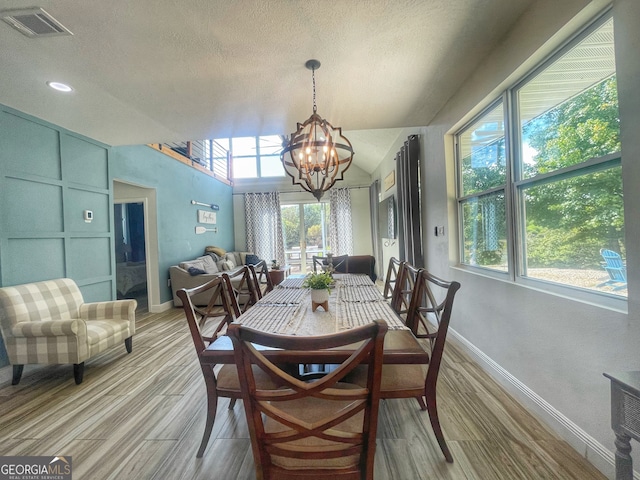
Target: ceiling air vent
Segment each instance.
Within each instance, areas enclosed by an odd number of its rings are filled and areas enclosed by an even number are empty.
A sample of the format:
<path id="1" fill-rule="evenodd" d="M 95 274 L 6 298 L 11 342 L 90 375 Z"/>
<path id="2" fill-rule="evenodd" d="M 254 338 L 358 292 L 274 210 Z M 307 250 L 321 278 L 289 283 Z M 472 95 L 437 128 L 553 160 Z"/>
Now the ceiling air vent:
<path id="1" fill-rule="evenodd" d="M 34 8 L 15 10 L 7 10 L 0 12 L 0 18 L 7 23 L 28 37 L 37 37 L 67 35 L 72 35 L 72 33 L 43 9 L 38 7 Z"/>

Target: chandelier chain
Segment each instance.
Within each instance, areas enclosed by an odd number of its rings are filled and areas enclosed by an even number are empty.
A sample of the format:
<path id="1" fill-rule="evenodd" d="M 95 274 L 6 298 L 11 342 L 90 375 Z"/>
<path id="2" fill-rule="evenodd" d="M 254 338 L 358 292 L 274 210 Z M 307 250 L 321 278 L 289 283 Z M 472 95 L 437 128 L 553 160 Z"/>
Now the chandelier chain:
<path id="1" fill-rule="evenodd" d="M 317 113 L 316 100 L 316 91 L 315 72 L 315 68 L 312 68 L 312 72 L 313 92 L 313 113 Z"/>

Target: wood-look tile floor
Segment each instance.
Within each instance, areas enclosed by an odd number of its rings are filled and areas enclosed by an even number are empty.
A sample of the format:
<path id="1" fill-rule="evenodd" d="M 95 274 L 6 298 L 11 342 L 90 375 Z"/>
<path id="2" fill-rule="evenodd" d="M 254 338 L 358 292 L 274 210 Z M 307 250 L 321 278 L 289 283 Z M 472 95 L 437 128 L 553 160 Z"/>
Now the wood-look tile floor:
<path id="1" fill-rule="evenodd" d="M 241 401 L 230 411 L 227 399 L 221 399 L 211 440 L 203 458 L 197 459 L 195 455 L 201 439 L 205 417 L 205 389 L 182 310 L 174 309 L 162 314 L 139 314 L 132 355 L 117 347 L 87 362 L 83 384 L 75 386 L 70 365 L 26 368 L 20 385 L 0 384 L 0 455 L 72 455 L 74 480 L 127 479 L 181 479 L 248 480 L 255 479 L 250 443 Z M 454 459 L 454 464 L 446 464 L 432 433 L 427 413 L 420 410 L 415 400 L 386 400 L 381 405 L 375 471 L 376 480 L 459 479 L 493 480 L 540 479 L 605 479 L 603 475 L 569 446 L 544 427 L 453 345 L 448 344 L 437 390 L 442 426 Z"/>

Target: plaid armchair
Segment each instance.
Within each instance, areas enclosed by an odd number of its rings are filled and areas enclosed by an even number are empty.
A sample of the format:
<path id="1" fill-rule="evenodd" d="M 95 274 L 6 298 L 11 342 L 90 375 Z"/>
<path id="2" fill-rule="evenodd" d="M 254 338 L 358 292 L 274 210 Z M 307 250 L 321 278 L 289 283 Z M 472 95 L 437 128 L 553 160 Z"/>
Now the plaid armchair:
<path id="1" fill-rule="evenodd" d="M 34 283 L 0 288 L 0 329 L 10 362 L 13 366 L 13 385 L 19 384 L 25 364 L 54 364 L 73 363 L 76 385 L 82 382 L 85 360 L 123 341 L 129 354 L 132 349 L 132 337 L 135 332 L 135 310 L 138 303 L 134 300 L 125 300 L 85 303 L 77 284 L 71 279 L 64 278 Z"/>

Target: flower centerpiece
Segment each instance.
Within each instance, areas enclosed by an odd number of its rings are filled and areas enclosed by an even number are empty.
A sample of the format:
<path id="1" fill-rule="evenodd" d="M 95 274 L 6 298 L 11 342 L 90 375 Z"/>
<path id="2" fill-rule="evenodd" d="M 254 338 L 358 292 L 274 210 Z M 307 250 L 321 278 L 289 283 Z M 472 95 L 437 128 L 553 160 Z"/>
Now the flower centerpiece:
<path id="1" fill-rule="evenodd" d="M 325 311 L 328 311 L 328 301 L 332 286 L 334 281 L 332 276 L 328 273 L 324 272 L 318 273 L 310 273 L 304 280 L 302 286 L 311 289 L 312 309 L 314 312 L 318 305 L 322 305 Z"/>

